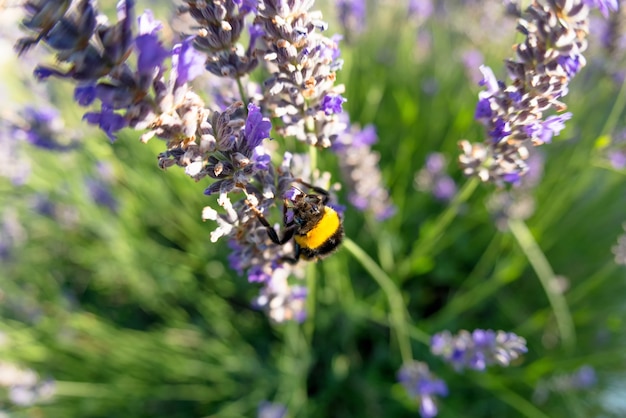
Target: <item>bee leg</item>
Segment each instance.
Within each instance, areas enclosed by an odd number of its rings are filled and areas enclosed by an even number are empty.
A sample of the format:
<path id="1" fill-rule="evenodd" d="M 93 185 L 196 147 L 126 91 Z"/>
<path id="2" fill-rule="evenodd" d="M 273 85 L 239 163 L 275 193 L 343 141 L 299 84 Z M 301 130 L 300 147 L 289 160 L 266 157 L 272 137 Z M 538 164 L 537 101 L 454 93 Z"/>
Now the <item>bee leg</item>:
<path id="1" fill-rule="evenodd" d="M 289 241 L 293 236 L 295 232 L 296 226 L 293 224 L 287 226 L 283 233 L 283 237 L 280 238 L 275 230 L 269 223 L 262 213 L 254 206 L 250 202 L 246 200 L 246 202 L 250 208 L 255 214 L 260 223 L 266 228 L 269 237 L 275 244 L 282 245 Z"/>
<path id="2" fill-rule="evenodd" d="M 286 256 L 282 256 L 280 259 L 281 262 L 285 262 L 289 264 L 294 265 L 298 263 L 300 256 L 300 246 L 297 244 L 295 244 L 295 253 L 293 257 Z"/>

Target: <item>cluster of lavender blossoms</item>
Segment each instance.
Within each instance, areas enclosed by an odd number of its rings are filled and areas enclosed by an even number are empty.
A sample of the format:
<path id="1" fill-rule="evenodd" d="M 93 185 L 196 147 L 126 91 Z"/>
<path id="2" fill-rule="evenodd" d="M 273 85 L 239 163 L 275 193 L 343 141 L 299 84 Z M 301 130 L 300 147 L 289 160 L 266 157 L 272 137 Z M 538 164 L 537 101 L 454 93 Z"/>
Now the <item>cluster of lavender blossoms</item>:
<path id="1" fill-rule="evenodd" d="M 217 207 L 205 206 L 201 218 L 217 222 L 217 227 L 209 236 L 213 242 L 225 236 L 232 251 L 228 261 L 232 268 L 263 286 L 254 304 L 263 309 L 276 321 L 305 319 L 306 288 L 293 283 L 291 276 L 299 276 L 299 268 L 283 263 L 285 256 L 293 254 L 292 246 L 274 244 L 250 207 L 265 213 L 299 193 L 292 185 L 298 179 L 328 189 L 331 175 L 315 170 L 304 155 L 288 152 L 276 155 L 277 145 L 269 143 L 271 131 L 283 137 L 293 137 L 309 145 L 341 153 L 352 148 L 359 150 L 361 158 L 342 167 L 342 174 L 348 179 L 350 199 L 359 210 L 371 210 L 380 220 L 394 213 L 377 167 L 378 156 L 351 126 L 342 110 L 344 86 L 335 85 L 336 73 L 342 66 L 337 38 L 323 35 L 327 27 L 320 11 L 310 11 L 314 1 L 230 0 L 212 2 L 189 0 L 178 11 L 195 21 L 180 42 L 168 49 L 160 36 L 163 25 L 147 10 L 135 19 L 134 0 L 121 0 L 117 6 L 117 23 L 111 23 L 92 0 L 28 0 L 24 5 L 26 16 L 22 23 L 33 35 L 19 40 L 15 48 L 21 55 L 41 41 L 56 52 L 54 65 L 38 65 L 34 74 L 41 80 L 55 76 L 75 82 L 74 100 L 80 105 L 88 108 L 83 119 L 101 128 L 113 142 L 122 128 L 141 130 L 143 143 L 157 137 L 165 141 L 166 149 L 158 155 L 159 166 L 164 169 L 179 165 L 194 181 L 211 180 L 204 194 L 217 197 Z M 202 74 L 220 78 L 209 90 L 219 93 L 207 104 L 189 83 Z M 270 75 L 259 88 L 247 79 L 251 71 L 260 66 Z"/>
<path id="2" fill-rule="evenodd" d="M 443 380 L 437 378 L 431 373 L 427 364 L 419 361 L 413 361 L 403 365 L 399 371 L 397 376 L 398 380 L 404 387 L 409 396 L 416 399 L 419 405 L 419 411 L 422 418 L 430 418 L 434 417 L 438 414 L 438 410 L 436 396 L 442 396 L 444 397 L 448 395 L 448 390 L 447 386 Z"/>
<path id="3" fill-rule="evenodd" d="M 592 389 L 597 384 L 598 380 L 596 371 L 591 365 L 584 365 L 571 373 L 554 375 L 547 379 L 543 379 L 538 382 L 533 393 L 532 399 L 534 403 L 540 405 L 546 403 L 551 394 L 562 395 L 573 392 Z"/>
<path id="4" fill-rule="evenodd" d="M 444 331 L 433 336 L 431 342 L 431 349 L 432 353 L 443 358 L 453 366 L 455 370 L 460 371 L 466 368 L 482 371 L 491 365 L 509 366 L 511 362 L 527 351 L 526 340 L 522 337 L 510 332 L 477 329 L 471 332 L 462 329 L 457 335 L 453 335 L 448 331 Z"/>
<path id="5" fill-rule="evenodd" d="M 427 155 L 425 166 L 417 172 L 414 178 L 414 184 L 417 190 L 424 192 L 432 193 L 433 197 L 439 201 L 448 202 L 453 199 L 457 192 L 457 186 L 453 179 L 446 173 L 447 163 L 445 156 L 441 153 L 435 152 Z"/>
<path id="6" fill-rule="evenodd" d="M 484 77 L 482 83 L 487 89 L 480 93 L 475 118 L 485 125 L 488 135 L 483 143 L 472 143 L 466 140 L 458 142 L 462 152 L 459 158 L 460 165 L 467 176 L 476 176 L 482 180 L 497 183 L 517 183 L 528 170 L 527 160 L 532 147 L 547 143 L 564 128 L 564 122 L 572 117 L 570 112 L 563 113 L 567 108 L 561 100 L 568 92 L 569 81 L 587 64 L 583 54 L 587 47 L 587 37 L 589 29 L 589 7 L 597 7 L 606 14 L 608 7 L 616 11 L 617 5 L 616 0 L 543 0 L 532 2 L 518 21 L 518 31 L 526 38 L 514 47 L 517 57 L 506 60 L 506 70 L 511 81 L 508 85 L 497 79 L 490 67 L 480 66 Z M 549 115 L 551 111 L 558 114 Z"/>

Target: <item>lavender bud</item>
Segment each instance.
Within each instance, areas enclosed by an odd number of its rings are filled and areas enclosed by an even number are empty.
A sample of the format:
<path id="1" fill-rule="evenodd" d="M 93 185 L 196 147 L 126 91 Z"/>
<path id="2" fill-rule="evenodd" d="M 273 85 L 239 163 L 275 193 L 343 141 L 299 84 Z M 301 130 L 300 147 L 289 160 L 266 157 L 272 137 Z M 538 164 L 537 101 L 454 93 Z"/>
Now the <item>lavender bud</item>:
<path id="1" fill-rule="evenodd" d="M 514 334 L 501 331 L 485 330 L 477 329 L 471 332 L 462 329 L 457 335 L 452 335 L 448 330 L 434 335 L 431 341 L 431 352 L 443 358 L 453 366 L 458 372 L 466 368 L 482 371 L 488 366 L 495 364 L 505 367 L 522 354 L 527 352 L 525 339 Z"/>
<path id="2" fill-rule="evenodd" d="M 403 365 L 399 371 L 397 377 L 399 382 L 403 385 L 409 396 L 415 398 L 419 404 L 419 410 L 422 418 L 431 418 L 436 416 L 438 412 L 436 396 L 442 396 L 444 397 L 448 395 L 448 388 L 444 381 L 435 377 L 430 371 L 426 363 L 415 361 Z"/>

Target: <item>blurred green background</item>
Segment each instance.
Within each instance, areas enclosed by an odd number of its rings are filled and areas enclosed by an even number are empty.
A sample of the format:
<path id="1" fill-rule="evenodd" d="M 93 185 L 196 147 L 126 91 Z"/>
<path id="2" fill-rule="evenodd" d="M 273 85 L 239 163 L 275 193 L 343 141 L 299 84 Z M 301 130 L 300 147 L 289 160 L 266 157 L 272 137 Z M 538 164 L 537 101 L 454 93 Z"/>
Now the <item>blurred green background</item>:
<path id="1" fill-rule="evenodd" d="M 225 240 L 212 245 L 208 236 L 214 225 L 201 221 L 201 211 L 210 201 L 202 192 L 208 183 L 194 184 L 180 169 L 160 170 L 155 161 L 164 143 L 140 144 L 137 132 L 124 131 L 114 144 L 80 119 L 82 110 L 71 101 L 72 85 L 63 81 L 36 84 L 29 75 L 37 61 L 51 60 L 41 47 L 19 62 L 9 49 L 17 36 L 14 12 L 5 7 L 3 21 L 14 22 L 3 31 L 0 97 L 4 100 L 3 117 L 48 100 L 61 110 L 66 128 L 81 146 L 65 152 L 42 150 L 1 132 L 0 223 L 0 407 L 8 417 L 255 417 L 259 403 L 266 400 L 287 405 L 289 417 L 418 417 L 417 406 L 395 379 L 402 362 L 386 296 L 368 270 L 345 249 L 306 270 L 315 284 L 315 307 L 305 324 L 271 324 L 265 314 L 249 307 L 259 288 L 229 269 Z M 440 417 L 625 417 L 624 267 L 616 264 L 612 250 L 624 229 L 626 197 L 625 171 L 610 164 L 607 152 L 618 148 L 624 113 L 623 60 L 619 51 L 607 51 L 592 32 L 586 67 L 573 82 L 565 101 L 573 115 L 564 132 L 538 151 L 545 165 L 535 185 L 507 190 L 483 183 L 460 205 L 438 199 L 415 179 L 431 152 L 441 153 L 448 159 L 448 173 L 460 189 L 466 182 L 456 165 L 458 139 L 483 140 L 483 128 L 473 118 L 479 87 L 462 61 L 468 52 L 478 51 L 501 79 L 505 77 L 502 63 L 520 39 L 515 33 L 515 19 L 505 15 L 501 1 L 436 2 L 434 12 L 407 20 L 403 3 L 370 2 L 364 30 L 351 32 L 341 45 L 345 64 L 338 77 L 346 86 L 347 110 L 355 124 L 375 124 L 379 137 L 380 168 L 398 212 L 383 223 L 348 206 L 345 217 L 346 235 L 369 255 L 395 283 L 407 306 L 413 354 L 448 384 L 450 394 L 440 402 Z M 429 351 L 428 334 L 474 328 L 510 330 L 527 339 L 529 352 L 509 368 L 459 374 Z M 38 399 L 19 398 L 3 374 L 36 371 Z M 584 366 L 592 367 L 598 381 L 580 388 L 571 379 Z M 342 31 L 333 2 L 320 3 L 333 33 Z M 334 154 L 319 152 L 319 167 L 338 174 Z M 173 14 L 168 2 L 150 2 L 157 18 L 168 20 Z M 572 320 L 574 333 L 564 338 L 558 327 Z M 10 177 L 21 169 L 28 173 L 22 182 Z M 99 2 L 110 11 L 115 2 Z M 591 25 L 603 25 L 598 13 Z"/>

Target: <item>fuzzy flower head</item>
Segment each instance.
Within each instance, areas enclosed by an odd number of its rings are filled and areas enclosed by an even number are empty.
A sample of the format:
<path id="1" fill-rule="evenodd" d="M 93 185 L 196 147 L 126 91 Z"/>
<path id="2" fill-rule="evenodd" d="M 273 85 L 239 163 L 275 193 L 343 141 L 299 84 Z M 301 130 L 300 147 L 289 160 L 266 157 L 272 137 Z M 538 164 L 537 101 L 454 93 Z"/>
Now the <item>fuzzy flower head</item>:
<path id="1" fill-rule="evenodd" d="M 506 61 L 506 68 L 510 84 L 498 79 L 489 67 L 481 66 L 483 91 L 479 92 L 475 118 L 485 126 L 487 134 L 484 143 L 472 143 L 464 139 L 459 143 L 462 153 L 459 159 L 461 167 L 466 175 L 497 183 L 518 183 L 528 170 L 529 148 L 550 142 L 564 127 L 564 122 L 572 117 L 570 113 L 559 114 L 567 108 L 561 100 L 568 94 L 568 83 L 587 63 L 582 53 L 587 49 L 588 19 L 588 7 L 580 0 L 567 1 L 533 2 L 518 21 L 518 29 L 526 39 L 515 46 L 516 56 Z"/>
<path id="2" fill-rule="evenodd" d="M 137 69 L 140 74 L 145 74 L 145 77 L 150 78 L 157 72 L 161 72 L 164 59 L 169 56 L 169 51 L 166 50 L 159 38 L 158 34 L 162 27 L 161 22 L 157 21 L 150 10 L 146 10 L 138 19 L 138 24 L 139 32 L 135 40 L 135 46 L 138 51 L 137 64 Z"/>
<path id="3" fill-rule="evenodd" d="M 337 115 L 341 112 L 341 105 L 345 100 L 341 95 L 344 91 L 344 86 L 335 85 L 336 71 L 341 68 L 342 62 L 339 58 L 339 51 L 337 40 L 322 35 L 328 25 L 323 20 L 320 12 L 307 10 L 312 6 L 313 2 L 288 2 L 269 0 L 261 3 L 255 23 L 263 29 L 265 43 L 263 49 L 257 50 L 258 55 L 263 57 L 264 63 L 272 75 L 264 83 L 266 89 L 261 106 L 283 122 L 275 128 L 281 136 L 292 136 L 299 140 L 321 148 L 328 148 L 336 141 L 344 128 Z"/>
<path id="4" fill-rule="evenodd" d="M 14 118 L 15 120 L 11 127 L 12 135 L 16 138 L 27 142 L 34 146 L 51 151 L 63 151 L 73 149 L 76 144 L 72 142 L 67 142 L 67 137 L 71 135 L 64 127 L 64 122 L 57 110 L 48 107 L 40 108 L 36 108 L 28 106 L 21 110 L 18 117 Z"/>
<path id="5" fill-rule="evenodd" d="M 395 207 L 391 201 L 389 192 L 385 186 L 378 164 L 381 156 L 371 148 L 379 139 L 374 125 L 368 125 L 362 128 L 356 125 L 349 126 L 346 121 L 346 129 L 333 145 L 333 149 L 339 157 L 340 167 L 344 182 L 349 190 L 349 201 L 357 210 L 372 213 L 380 222 L 394 215 Z M 343 114 L 344 121 L 348 120 L 348 114 Z"/>
<path id="6" fill-rule="evenodd" d="M 549 378 L 540 380 L 535 388 L 532 398 L 533 402 L 540 405 L 545 403 L 551 394 L 562 395 L 573 392 L 589 390 L 594 387 L 598 381 L 597 373 L 594 367 L 589 365 L 584 365 L 570 373 L 563 373 L 551 376 Z"/>
<path id="7" fill-rule="evenodd" d="M 495 364 L 505 367 L 522 354 L 527 352 L 525 339 L 514 334 L 501 331 L 475 329 L 471 333 L 465 330 L 460 331 L 457 335 L 452 335 L 448 330 L 434 335 L 431 340 L 431 352 L 443 358 L 448 362 L 458 371 L 468 368 L 474 370 L 483 371 L 488 366 Z"/>
<path id="8" fill-rule="evenodd" d="M 357 35 L 365 31 L 367 10 L 365 0 L 336 0 L 336 5 L 338 12 L 340 22 L 343 28 L 343 32 L 349 36 L 353 35 Z"/>
<path id="9" fill-rule="evenodd" d="M 591 8 L 598 8 L 605 18 L 609 18 L 609 11 L 617 12 L 619 8 L 619 0 L 584 0 L 584 2 L 587 6 Z"/>
<path id="10" fill-rule="evenodd" d="M 419 410 L 422 418 L 431 418 L 436 416 L 438 412 L 436 397 L 440 395 L 444 397 L 448 395 L 448 388 L 444 381 L 435 377 L 430 371 L 427 364 L 422 362 L 415 361 L 402 365 L 397 375 L 398 381 L 403 385 L 409 396 L 416 399 L 419 404 Z"/>
<path id="11" fill-rule="evenodd" d="M 250 73 L 257 66 L 258 61 L 254 52 L 254 46 L 261 33 L 254 27 L 250 32 L 249 46 L 245 48 L 239 41 L 242 33 L 246 27 L 245 20 L 249 13 L 257 13 L 257 2 L 252 0 L 230 0 L 210 2 L 186 0 L 186 5 L 180 8 L 181 12 L 189 13 L 190 17 L 195 20 L 199 29 L 194 38 L 194 47 L 206 57 L 206 69 L 213 74 L 223 77 L 238 78 Z"/>
<path id="12" fill-rule="evenodd" d="M 446 173 L 447 162 L 445 156 L 440 153 L 429 153 L 427 157 L 425 166 L 417 172 L 414 178 L 414 184 L 417 190 L 424 192 L 432 193 L 433 197 L 438 200 L 444 202 L 448 202 L 456 195 L 457 189 L 456 182 Z"/>

